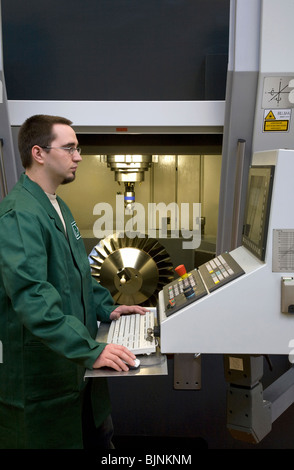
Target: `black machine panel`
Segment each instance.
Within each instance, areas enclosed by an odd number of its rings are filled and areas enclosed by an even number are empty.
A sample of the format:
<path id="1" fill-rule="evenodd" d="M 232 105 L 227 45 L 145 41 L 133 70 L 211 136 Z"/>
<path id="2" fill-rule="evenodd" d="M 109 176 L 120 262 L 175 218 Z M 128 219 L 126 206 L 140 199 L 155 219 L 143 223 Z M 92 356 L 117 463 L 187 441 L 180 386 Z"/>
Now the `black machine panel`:
<path id="1" fill-rule="evenodd" d="M 180 278 L 167 285 L 163 287 L 164 299 L 165 306 L 166 312 L 166 316 L 170 316 L 172 314 L 176 312 L 185 306 L 197 300 L 206 295 L 207 295 L 207 291 L 203 282 L 196 268 L 189 273 L 185 279 Z"/>
<path id="2" fill-rule="evenodd" d="M 222 254 L 209 261 L 205 263 L 199 267 L 199 271 L 206 285 L 209 292 L 211 292 L 229 282 L 244 274 L 244 270 L 240 266 L 229 253 L 222 253 Z"/>
<path id="3" fill-rule="evenodd" d="M 244 274 L 245 272 L 229 253 L 222 253 L 222 254 L 203 264 L 198 268 L 186 273 L 185 269 L 183 265 L 179 266 L 176 270 L 181 276 L 181 277 L 168 284 L 163 287 L 164 302 L 165 312 L 167 317 L 173 314 L 188 305 L 196 301 L 224 285 Z"/>

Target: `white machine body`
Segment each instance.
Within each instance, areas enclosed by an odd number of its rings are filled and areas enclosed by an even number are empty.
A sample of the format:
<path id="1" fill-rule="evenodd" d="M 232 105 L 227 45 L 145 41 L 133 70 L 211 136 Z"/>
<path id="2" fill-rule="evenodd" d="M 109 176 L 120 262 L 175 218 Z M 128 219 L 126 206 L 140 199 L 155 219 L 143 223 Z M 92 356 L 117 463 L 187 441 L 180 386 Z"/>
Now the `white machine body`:
<path id="1" fill-rule="evenodd" d="M 284 277 L 290 277 L 294 274 L 288 271 L 292 269 L 291 244 L 286 247 L 278 247 L 281 252 L 277 253 L 273 242 L 274 234 L 278 231 L 285 231 L 291 243 L 292 230 L 294 234 L 294 150 L 274 150 L 254 153 L 251 166 L 274 166 L 274 173 L 268 225 L 266 248 L 264 260 L 260 259 L 244 246 L 240 246 L 229 253 L 243 270 L 244 274 L 210 293 L 207 289 L 206 295 L 182 307 L 174 313 L 168 312 L 162 289 L 159 294 L 159 305 L 162 353 L 193 353 L 290 354 L 291 339 L 294 343 L 294 314 L 281 311 L 281 282 Z M 284 273 L 279 270 L 274 272 L 273 268 L 285 248 L 288 253 L 290 266 Z M 292 248 L 294 254 L 294 244 Z"/>

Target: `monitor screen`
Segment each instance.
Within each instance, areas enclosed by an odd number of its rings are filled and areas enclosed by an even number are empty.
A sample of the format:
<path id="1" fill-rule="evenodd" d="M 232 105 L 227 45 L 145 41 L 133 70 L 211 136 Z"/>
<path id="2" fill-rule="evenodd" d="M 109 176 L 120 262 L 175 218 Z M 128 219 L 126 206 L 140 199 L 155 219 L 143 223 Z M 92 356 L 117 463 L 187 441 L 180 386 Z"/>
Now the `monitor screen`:
<path id="1" fill-rule="evenodd" d="M 242 241 L 243 245 L 253 253 L 257 257 L 263 261 L 265 257 L 269 218 L 271 198 L 274 170 L 274 166 L 255 166 L 250 168 L 249 172 L 248 187 L 244 221 Z"/>

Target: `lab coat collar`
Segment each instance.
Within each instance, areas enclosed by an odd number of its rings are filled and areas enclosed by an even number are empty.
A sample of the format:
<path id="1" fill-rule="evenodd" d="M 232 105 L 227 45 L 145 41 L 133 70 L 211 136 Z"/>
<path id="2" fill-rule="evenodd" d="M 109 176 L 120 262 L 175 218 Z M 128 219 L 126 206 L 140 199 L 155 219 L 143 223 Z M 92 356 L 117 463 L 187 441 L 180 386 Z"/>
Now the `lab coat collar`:
<path id="1" fill-rule="evenodd" d="M 58 214 L 54 208 L 48 197 L 42 188 L 38 184 L 34 182 L 24 173 L 20 176 L 20 181 L 24 188 L 32 194 L 44 208 L 47 212 L 50 218 L 54 219 L 56 225 L 58 229 L 62 231 L 65 236 L 65 233 L 62 222 Z"/>

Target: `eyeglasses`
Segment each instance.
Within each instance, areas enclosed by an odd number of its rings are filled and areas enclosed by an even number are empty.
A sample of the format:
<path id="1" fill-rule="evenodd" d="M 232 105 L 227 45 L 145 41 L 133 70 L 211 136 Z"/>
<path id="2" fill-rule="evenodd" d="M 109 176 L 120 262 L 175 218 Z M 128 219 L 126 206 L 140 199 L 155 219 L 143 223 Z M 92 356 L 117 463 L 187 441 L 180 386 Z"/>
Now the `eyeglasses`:
<path id="1" fill-rule="evenodd" d="M 41 148 L 46 149 L 62 149 L 67 151 L 71 156 L 77 151 L 80 155 L 81 153 L 81 148 L 79 147 L 59 147 L 41 146 Z"/>

